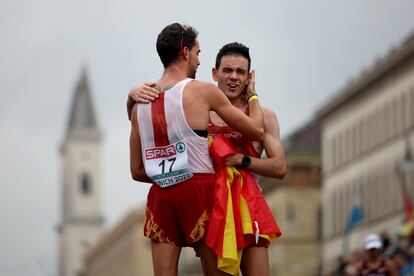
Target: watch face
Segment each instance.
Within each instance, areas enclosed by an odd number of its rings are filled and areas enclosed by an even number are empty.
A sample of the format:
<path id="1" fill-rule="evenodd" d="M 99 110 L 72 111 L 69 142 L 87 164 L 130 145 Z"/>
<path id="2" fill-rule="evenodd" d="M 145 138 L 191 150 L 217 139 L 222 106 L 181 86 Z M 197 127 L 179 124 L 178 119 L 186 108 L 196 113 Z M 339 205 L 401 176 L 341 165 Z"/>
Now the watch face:
<path id="1" fill-rule="evenodd" d="M 245 168 L 249 166 L 251 162 L 251 160 L 249 156 L 244 156 L 242 160 L 242 167 Z"/>

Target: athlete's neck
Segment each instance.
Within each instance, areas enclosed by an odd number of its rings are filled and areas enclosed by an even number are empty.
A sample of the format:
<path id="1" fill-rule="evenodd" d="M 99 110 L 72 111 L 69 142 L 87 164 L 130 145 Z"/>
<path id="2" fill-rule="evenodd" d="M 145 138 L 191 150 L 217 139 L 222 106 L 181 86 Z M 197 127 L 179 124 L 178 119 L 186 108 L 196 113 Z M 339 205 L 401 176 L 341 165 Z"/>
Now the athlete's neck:
<path id="1" fill-rule="evenodd" d="M 172 64 L 165 68 L 163 74 L 159 80 L 157 82 L 157 86 L 163 90 L 167 90 L 166 88 L 170 87 L 183 80 L 187 78 L 187 70 L 184 64 L 176 63 L 178 64 Z"/>

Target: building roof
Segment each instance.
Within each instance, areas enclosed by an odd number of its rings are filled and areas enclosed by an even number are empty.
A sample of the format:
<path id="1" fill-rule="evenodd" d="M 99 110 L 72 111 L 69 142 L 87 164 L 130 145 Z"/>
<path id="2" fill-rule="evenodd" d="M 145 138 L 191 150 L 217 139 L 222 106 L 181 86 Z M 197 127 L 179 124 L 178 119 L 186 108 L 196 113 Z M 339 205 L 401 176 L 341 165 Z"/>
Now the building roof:
<path id="1" fill-rule="evenodd" d="M 289 136 L 283 140 L 284 147 L 286 156 L 293 155 L 320 155 L 321 149 L 321 128 L 319 120 L 314 118 L 300 128 L 295 131 Z"/>
<path id="2" fill-rule="evenodd" d="M 376 62 L 375 65 L 368 69 L 363 71 L 358 78 L 350 82 L 323 105 L 316 113 L 317 117 L 321 118 L 325 117 L 336 109 L 344 104 L 356 96 L 363 91 L 377 80 L 391 71 L 396 67 L 400 65 L 410 57 L 414 57 L 414 32 L 398 47 L 393 49 L 384 57 Z"/>
<path id="3" fill-rule="evenodd" d="M 86 69 L 83 69 L 79 80 L 75 88 L 74 95 L 72 101 L 69 118 L 66 135 L 66 140 L 70 137 L 83 138 L 92 138 L 99 139 L 101 136 L 101 132 L 99 128 L 91 94 L 90 86 L 88 81 Z"/>

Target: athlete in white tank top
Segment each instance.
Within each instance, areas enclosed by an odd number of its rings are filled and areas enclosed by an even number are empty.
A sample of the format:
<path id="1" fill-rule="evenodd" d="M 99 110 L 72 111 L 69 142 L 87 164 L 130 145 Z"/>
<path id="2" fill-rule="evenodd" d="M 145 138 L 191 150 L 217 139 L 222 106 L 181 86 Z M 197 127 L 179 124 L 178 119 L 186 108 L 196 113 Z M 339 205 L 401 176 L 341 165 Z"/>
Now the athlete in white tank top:
<path id="1" fill-rule="evenodd" d="M 192 79 L 188 78 L 179 82 L 168 90 L 164 92 L 162 102 L 156 102 L 149 104 L 140 104 L 138 109 L 138 124 L 142 148 L 142 157 L 144 161 L 144 166 L 148 176 L 161 187 L 165 187 L 177 184 L 191 177 L 193 173 L 214 173 L 213 166 L 209 154 L 207 137 L 202 137 L 195 133 L 189 126 L 185 117 L 182 100 L 184 88 Z M 155 132 L 162 131 L 162 123 L 153 121 L 154 116 L 160 116 L 165 117 L 167 140 L 163 142 L 156 142 L 157 136 Z M 154 105 L 162 106 L 158 110 Z M 163 109 L 164 116 L 161 114 Z"/>

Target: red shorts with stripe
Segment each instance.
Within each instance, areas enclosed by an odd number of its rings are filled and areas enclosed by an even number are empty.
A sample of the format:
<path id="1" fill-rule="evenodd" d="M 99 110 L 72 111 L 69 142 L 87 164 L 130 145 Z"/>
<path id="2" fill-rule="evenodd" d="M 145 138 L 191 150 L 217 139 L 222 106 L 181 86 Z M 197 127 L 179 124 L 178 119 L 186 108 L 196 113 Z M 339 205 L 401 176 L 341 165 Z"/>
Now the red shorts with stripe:
<path id="1" fill-rule="evenodd" d="M 144 235 L 150 239 L 183 247 L 192 245 L 196 242 L 202 240 L 206 231 L 210 212 L 211 212 L 214 200 L 213 191 L 214 193 L 215 174 L 209 174 L 196 174 L 190 179 L 178 184 L 165 188 L 161 188 L 154 183 L 151 188 L 148 195 L 147 202 L 146 215 L 144 227 Z"/>

